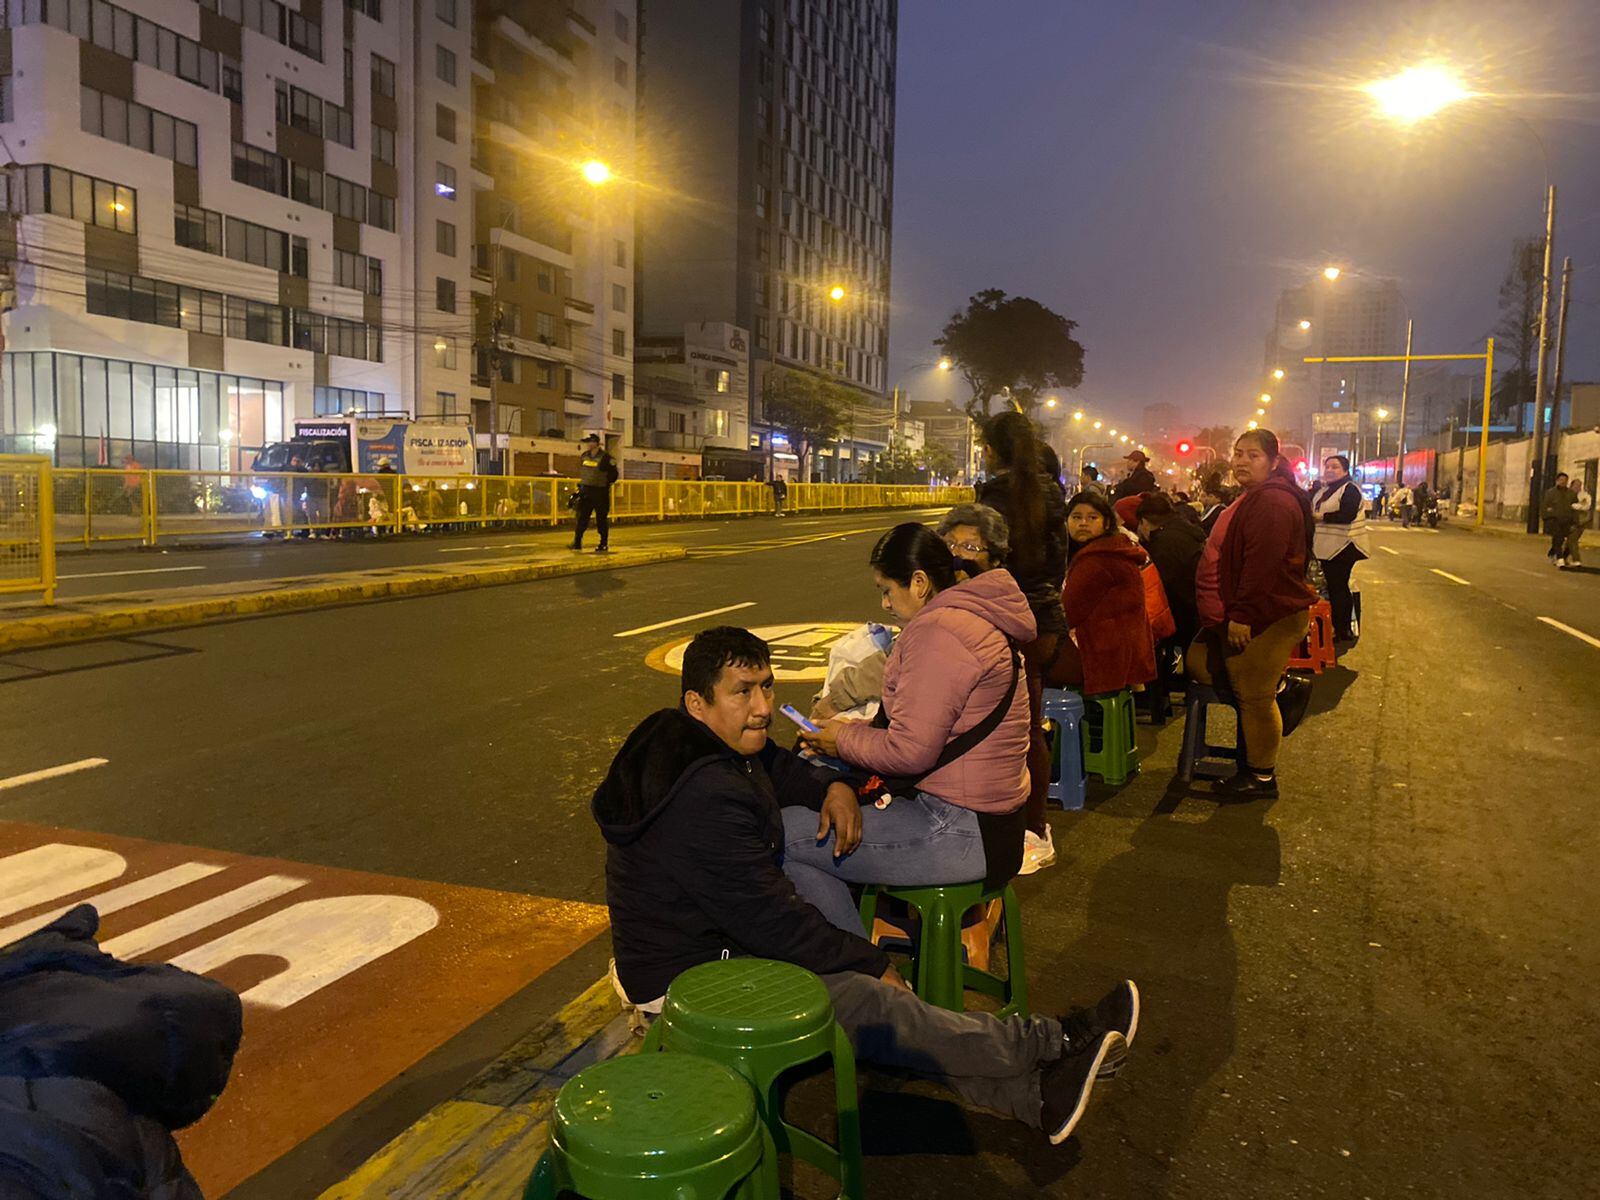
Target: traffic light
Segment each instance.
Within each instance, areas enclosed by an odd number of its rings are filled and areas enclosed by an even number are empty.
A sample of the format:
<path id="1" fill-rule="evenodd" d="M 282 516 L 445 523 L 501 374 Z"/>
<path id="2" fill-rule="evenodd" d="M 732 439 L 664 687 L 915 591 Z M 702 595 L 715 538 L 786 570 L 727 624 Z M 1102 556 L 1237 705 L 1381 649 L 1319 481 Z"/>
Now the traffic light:
<path id="1" fill-rule="evenodd" d="M 1186 438 L 1177 442 L 1176 447 L 1177 454 L 1181 457 L 1189 455 L 1193 450 L 1193 443 Z"/>

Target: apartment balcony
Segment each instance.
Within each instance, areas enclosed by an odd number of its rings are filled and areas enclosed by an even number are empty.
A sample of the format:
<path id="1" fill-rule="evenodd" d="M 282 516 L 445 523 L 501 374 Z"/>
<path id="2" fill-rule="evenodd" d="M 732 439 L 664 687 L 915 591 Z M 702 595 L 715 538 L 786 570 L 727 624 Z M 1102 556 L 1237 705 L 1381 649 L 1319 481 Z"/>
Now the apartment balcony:
<path id="1" fill-rule="evenodd" d="M 703 449 L 707 440 L 707 435 L 689 432 L 658 430 L 635 431 L 635 439 L 637 443 L 652 449 L 665 450 L 694 451 Z M 640 442 L 641 437 L 646 440 Z"/>
<path id="2" fill-rule="evenodd" d="M 595 305 L 587 301 L 568 295 L 565 299 L 565 320 L 576 325 L 591 326 L 595 324 Z"/>
<path id="3" fill-rule="evenodd" d="M 593 46 L 598 32 L 594 23 L 585 15 L 575 7 L 569 7 L 566 11 L 566 22 L 569 30 L 577 37 L 588 45 Z"/>
<path id="4" fill-rule="evenodd" d="M 566 78 L 574 78 L 578 72 L 571 53 L 567 48 L 527 30 L 509 16 L 501 15 L 494 24 L 494 29 L 514 45 L 528 54 L 544 62 Z"/>
<path id="5" fill-rule="evenodd" d="M 501 351 L 523 357 L 571 366 L 575 363 L 574 353 L 571 347 L 559 345 L 552 340 L 514 336 L 502 334 L 499 340 Z"/>

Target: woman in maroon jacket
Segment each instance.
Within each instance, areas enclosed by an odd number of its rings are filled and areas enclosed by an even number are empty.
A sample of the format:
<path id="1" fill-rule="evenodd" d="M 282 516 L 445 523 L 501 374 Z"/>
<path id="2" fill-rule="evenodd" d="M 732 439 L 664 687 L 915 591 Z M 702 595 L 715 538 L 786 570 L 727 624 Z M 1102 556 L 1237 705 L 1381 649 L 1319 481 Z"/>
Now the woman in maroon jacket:
<path id="1" fill-rule="evenodd" d="M 1239 775 L 1217 786 L 1217 792 L 1237 798 L 1277 797 L 1275 770 L 1283 730 L 1275 696 L 1290 656 L 1307 634 L 1309 610 L 1317 597 L 1305 581 L 1315 526 L 1308 496 L 1299 486 L 1273 432 L 1257 428 L 1239 436 L 1230 464 L 1243 494 L 1218 516 L 1196 570 L 1196 599 L 1203 632 L 1190 649 L 1187 662 L 1190 678 L 1210 684 L 1220 663 L 1238 703 L 1246 753 Z"/>
<path id="2" fill-rule="evenodd" d="M 1089 695 L 1115 692 L 1150 681 L 1156 674 L 1153 642 L 1146 613 L 1144 584 L 1140 571 L 1148 556 L 1138 544 L 1121 533 L 1115 512 L 1102 494 L 1084 491 L 1073 498 L 1068 507 L 1069 560 L 1062 599 L 1071 637 L 1065 639 L 1048 675 L 1052 683 L 1079 687 Z"/>

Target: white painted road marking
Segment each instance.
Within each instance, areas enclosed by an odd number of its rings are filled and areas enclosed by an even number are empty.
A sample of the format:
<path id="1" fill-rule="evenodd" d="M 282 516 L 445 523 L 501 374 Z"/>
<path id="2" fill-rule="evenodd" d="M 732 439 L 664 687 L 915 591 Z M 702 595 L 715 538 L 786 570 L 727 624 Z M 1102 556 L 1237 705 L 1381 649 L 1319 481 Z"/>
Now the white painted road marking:
<path id="1" fill-rule="evenodd" d="M 57 575 L 59 580 L 101 578 L 110 577 L 144 575 L 162 573 L 202 571 L 208 568 L 201 566 L 176 566 L 174 567 L 152 568 Z"/>
<path id="2" fill-rule="evenodd" d="M 281 875 L 268 875 L 233 890 L 140 927 L 102 944 L 101 949 L 112 956 L 125 959 L 134 958 L 304 886 L 307 880 Z"/>
<path id="3" fill-rule="evenodd" d="M 1583 632 L 1552 618 L 1540 615 L 1537 620 L 1570 635 L 1595 647 L 1600 649 L 1600 640 Z"/>
<path id="4" fill-rule="evenodd" d="M 739 603 L 723 607 L 696 613 L 616 633 L 613 638 L 624 638 L 673 626 L 705 617 L 713 616 L 754 606 L 757 602 L 740 602 Z"/>
<path id="5" fill-rule="evenodd" d="M 1387 546 L 1380 546 L 1379 549 L 1392 555 L 1398 555 L 1400 552 Z"/>
<path id="6" fill-rule="evenodd" d="M 44 927 L 81 903 L 91 903 L 102 917 L 214 874 L 225 868 L 192 862 L 183 864 L 70 904 L 61 906 L 31 918 L 0 929 L 0 946 L 4 946 Z M 42 847 L 46 850 L 71 851 L 72 846 Z M 34 851 L 26 851 L 12 858 L 24 858 Z M 123 862 L 120 856 L 113 856 L 119 862 Z"/>
<path id="7" fill-rule="evenodd" d="M 1470 581 L 1450 573 L 1437 568 L 1430 568 L 1431 572 L 1457 584 L 1465 586 L 1471 586 Z"/>
<path id="8" fill-rule="evenodd" d="M 0 791 L 47 779 L 106 765 L 109 760 L 102 758 L 90 758 L 36 771 L 0 779 Z"/>

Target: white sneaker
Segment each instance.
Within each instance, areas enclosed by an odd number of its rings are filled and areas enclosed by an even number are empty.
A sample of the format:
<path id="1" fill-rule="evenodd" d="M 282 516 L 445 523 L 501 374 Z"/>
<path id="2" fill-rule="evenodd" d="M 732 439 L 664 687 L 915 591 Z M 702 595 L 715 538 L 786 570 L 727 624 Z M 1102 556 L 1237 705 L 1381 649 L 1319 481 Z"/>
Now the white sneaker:
<path id="1" fill-rule="evenodd" d="M 1042 837 L 1030 831 L 1025 831 L 1023 862 L 1017 874 L 1024 876 L 1030 875 L 1055 863 L 1057 857 L 1053 842 L 1053 833 L 1047 825 L 1046 834 Z"/>

